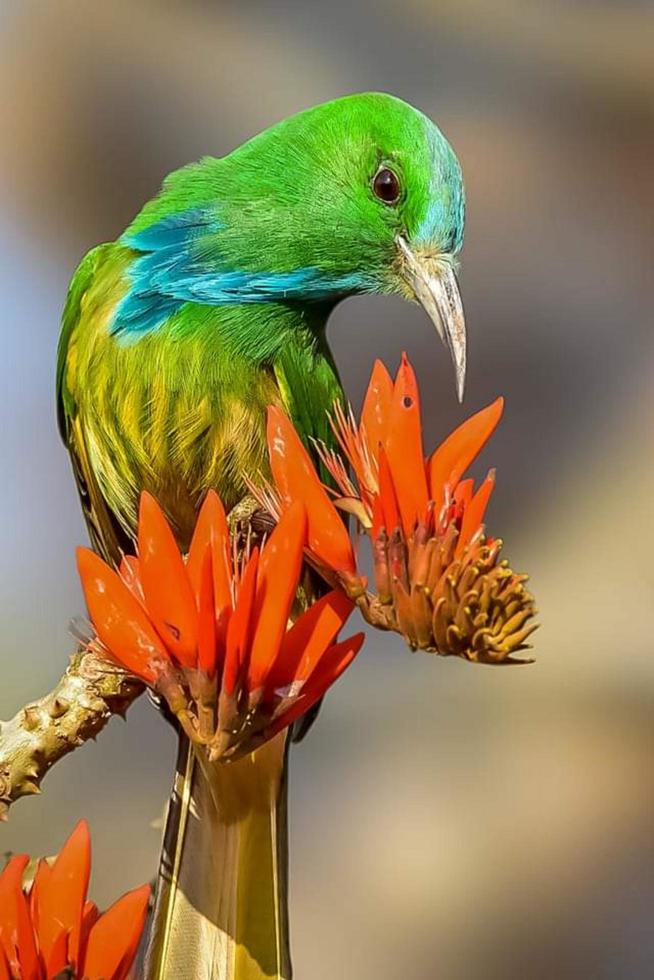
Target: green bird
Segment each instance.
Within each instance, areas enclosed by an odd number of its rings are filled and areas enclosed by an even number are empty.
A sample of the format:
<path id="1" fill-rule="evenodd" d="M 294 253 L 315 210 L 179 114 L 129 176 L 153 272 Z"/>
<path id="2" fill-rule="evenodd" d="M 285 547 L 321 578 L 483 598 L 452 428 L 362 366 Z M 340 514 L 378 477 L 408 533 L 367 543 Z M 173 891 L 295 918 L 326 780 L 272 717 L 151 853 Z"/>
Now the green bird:
<path id="1" fill-rule="evenodd" d="M 460 164 L 441 131 L 417 109 L 387 94 L 361 94 L 336 100 L 294 115 L 251 139 L 223 158 L 206 157 L 171 174 L 118 239 L 89 251 L 74 275 L 64 311 L 57 372 L 59 422 L 71 459 L 91 539 L 98 552 L 115 562 L 132 550 L 140 492 L 148 489 L 162 504 L 183 548 L 188 545 L 199 506 L 209 488 L 217 490 L 228 509 L 246 494 L 246 478 L 266 471 L 265 412 L 270 403 L 286 409 L 305 441 L 330 438 L 326 415 L 343 392 L 325 334 L 330 313 L 341 299 L 363 293 L 398 294 L 423 305 L 453 356 L 458 396 L 462 398 L 466 363 L 465 324 L 454 270 L 463 239 L 464 195 Z M 169 813 L 147 973 L 150 977 L 255 979 L 291 976 L 286 940 L 283 750 L 271 750 L 232 776 L 208 773 L 182 742 L 176 784 Z"/>

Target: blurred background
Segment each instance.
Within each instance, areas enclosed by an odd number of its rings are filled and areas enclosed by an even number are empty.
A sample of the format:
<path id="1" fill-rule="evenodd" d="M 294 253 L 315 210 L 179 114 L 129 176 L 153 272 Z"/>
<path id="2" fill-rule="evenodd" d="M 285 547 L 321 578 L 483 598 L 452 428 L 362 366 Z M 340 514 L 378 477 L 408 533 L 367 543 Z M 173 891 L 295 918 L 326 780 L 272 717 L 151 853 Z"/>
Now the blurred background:
<path id="1" fill-rule="evenodd" d="M 394 367 L 403 348 L 418 366 L 427 417 L 428 446 L 500 392 L 508 398 L 505 418 L 481 464 L 499 467 L 489 529 L 503 537 L 514 568 L 530 571 L 543 627 L 535 636 L 536 665 L 502 671 L 406 652 L 395 637 L 373 636 L 361 658 L 329 698 L 311 737 L 294 752 L 291 783 L 292 940 L 299 980 L 563 980 L 582 977 L 628 980 L 654 975 L 654 654 L 650 616 L 654 594 L 652 509 L 654 376 L 652 241 L 654 149 L 654 9 L 648 1 L 408 0 L 154 3 L 5 2 L 0 10 L 0 234 L 1 358 L 0 496 L 1 718 L 55 683 L 73 646 L 66 624 L 83 610 L 72 547 L 86 540 L 68 462 L 55 430 L 53 391 L 58 322 L 69 278 L 88 247 L 117 236 L 167 172 L 204 154 L 221 155 L 258 130 L 305 106 L 357 90 L 386 89 L 418 105 L 440 124 L 461 158 L 467 186 L 468 215 L 462 277 L 471 355 L 466 404 L 457 407 L 451 367 L 422 311 L 391 299 L 356 299 L 337 308 L 329 332 L 347 392 L 358 407 L 375 355 Z M 43 798 L 19 801 L 0 833 L 0 850 L 56 851 L 80 814 L 90 818 L 95 852 L 92 891 L 101 904 L 154 875 L 159 845 L 158 819 L 168 790 L 174 755 L 173 734 L 144 700 L 47 777 Z"/>

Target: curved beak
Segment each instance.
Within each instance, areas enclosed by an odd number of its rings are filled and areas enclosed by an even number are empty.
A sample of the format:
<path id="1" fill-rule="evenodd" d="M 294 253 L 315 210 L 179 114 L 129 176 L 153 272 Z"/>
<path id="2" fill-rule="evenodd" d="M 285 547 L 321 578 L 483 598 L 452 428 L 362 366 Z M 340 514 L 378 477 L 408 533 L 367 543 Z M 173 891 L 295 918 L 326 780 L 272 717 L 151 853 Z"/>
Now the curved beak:
<path id="1" fill-rule="evenodd" d="M 401 273 L 415 298 L 422 306 L 434 324 L 442 341 L 449 348 L 455 371 L 457 397 L 461 403 L 464 393 L 466 369 L 466 333 L 464 313 L 458 284 L 451 264 L 445 259 L 413 249 L 402 236 L 397 236 L 397 242 L 401 259 Z"/>

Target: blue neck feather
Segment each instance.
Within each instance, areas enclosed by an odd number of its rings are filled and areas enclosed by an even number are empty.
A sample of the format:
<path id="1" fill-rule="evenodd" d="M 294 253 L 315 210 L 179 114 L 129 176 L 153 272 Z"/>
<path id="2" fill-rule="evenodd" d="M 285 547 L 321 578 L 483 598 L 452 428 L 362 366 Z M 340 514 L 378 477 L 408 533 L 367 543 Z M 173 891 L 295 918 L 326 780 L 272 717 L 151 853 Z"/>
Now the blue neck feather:
<path id="1" fill-rule="evenodd" d="M 336 299 L 347 294 L 366 290 L 364 277 L 354 274 L 335 277 L 316 267 L 305 267 L 283 272 L 246 271 L 230 267 L 221 257 L 218 239 L 224 229 L 215 213 L 202 209 L 193 209 L 166 218 L 139 232 L 122 236 L 121 243 L 138 252 L 129 271 L 130 287 L 115 310 L 112 333 L 132 341 L 158 328 L 186 303 L 206 304 L 210 306 L 294 302 L 313 303 Z"/>

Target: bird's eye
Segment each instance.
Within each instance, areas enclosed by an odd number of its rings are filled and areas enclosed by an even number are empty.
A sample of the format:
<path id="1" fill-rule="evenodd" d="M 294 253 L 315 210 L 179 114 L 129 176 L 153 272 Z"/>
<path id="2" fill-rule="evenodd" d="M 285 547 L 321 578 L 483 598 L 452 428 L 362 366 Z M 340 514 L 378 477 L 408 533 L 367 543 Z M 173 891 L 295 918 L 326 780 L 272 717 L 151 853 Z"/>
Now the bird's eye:
<path id="1" fill-rule="evenodd" d="M 400 183 L 398 178 L 394 171 L 387 167 L 381 167 L 374 176 L 372 183 L 372 188 L 376 197 L 383 202 L 390 205 L 397 203 L 401 193 Z"/>

